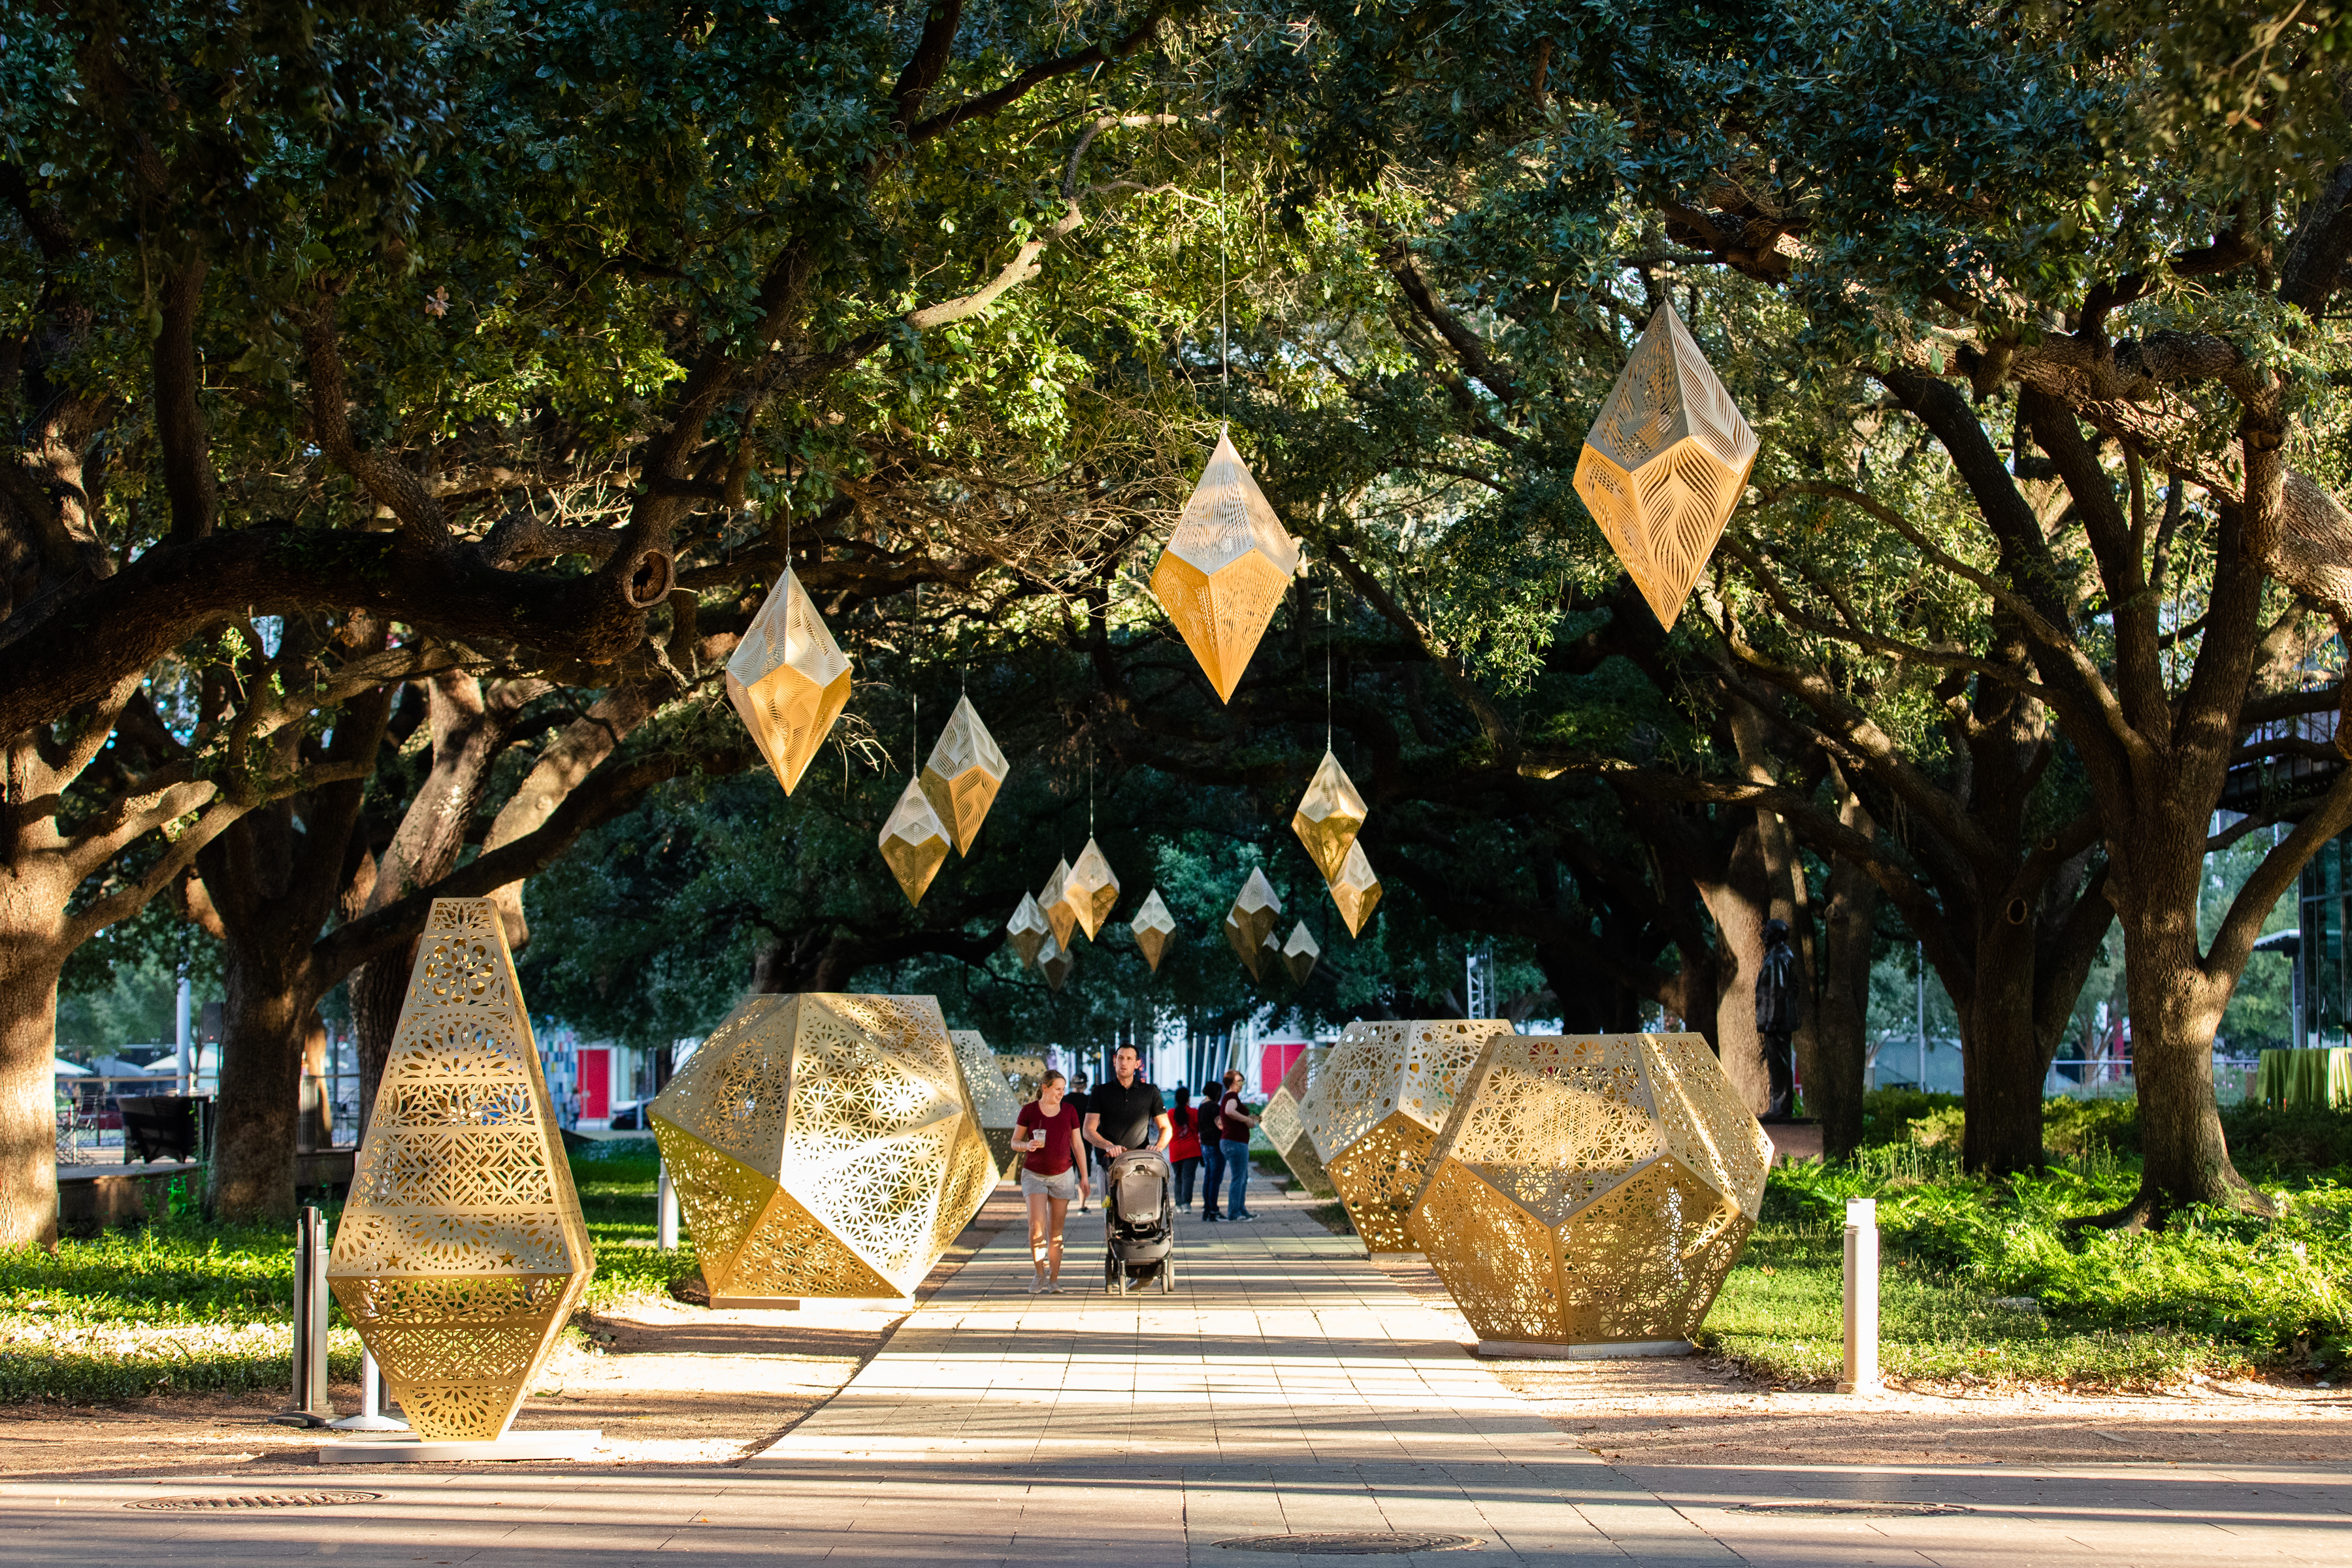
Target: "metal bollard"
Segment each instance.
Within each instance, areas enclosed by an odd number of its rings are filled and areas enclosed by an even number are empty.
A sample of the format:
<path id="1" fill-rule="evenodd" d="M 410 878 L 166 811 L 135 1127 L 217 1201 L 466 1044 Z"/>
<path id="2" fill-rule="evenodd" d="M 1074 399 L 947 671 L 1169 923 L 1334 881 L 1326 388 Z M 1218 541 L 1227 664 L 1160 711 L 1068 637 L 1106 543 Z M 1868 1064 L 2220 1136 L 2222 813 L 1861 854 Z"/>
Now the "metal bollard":
<path id="1" fill-rule="evenodd" d="M 408 1430 L 407 1423 L 384 1415 L 383 1408 L 383 1384 L 381 1371 L 372 1352 L 363 1350 L 362 1368 L 362 1410 L 357 1415 L 336 1420 L 328 1425 L 337 1430 L 385 1432 Z"/>
<path id="2" fill-rule="evenodd" d="M 1843 1376 L 1835 1387 L 1840 1394 L 1879 1392 L 1882 1388 L 1878 1357 L 1879 1253 L 1874 1199 L 1849 1198 L 1843 1237 L 1843 1317 L 1844 1348 Z"/>
<path id="3" fill-rule="evenodd" d="M 679 1209 L 677 1193 L 666 1163 L 660 1166 L 657 1191 L 657 1248 L 665 1251 L 675 1250 L 678 1246 Z"/>
<path id="4" fill-rule="evenodd" d="M 334 1415 L 328 1396 L 327 1342 L 330 1299 L 326 1277 L 329 1252 L 323 1215 L 316 1205 L 305 1205 L 299 1219 L 294 1288 L 294 1347 L 291 1404 L 271 1420 L 278 1424 L 308 1427 L 326 1425 Z"/>

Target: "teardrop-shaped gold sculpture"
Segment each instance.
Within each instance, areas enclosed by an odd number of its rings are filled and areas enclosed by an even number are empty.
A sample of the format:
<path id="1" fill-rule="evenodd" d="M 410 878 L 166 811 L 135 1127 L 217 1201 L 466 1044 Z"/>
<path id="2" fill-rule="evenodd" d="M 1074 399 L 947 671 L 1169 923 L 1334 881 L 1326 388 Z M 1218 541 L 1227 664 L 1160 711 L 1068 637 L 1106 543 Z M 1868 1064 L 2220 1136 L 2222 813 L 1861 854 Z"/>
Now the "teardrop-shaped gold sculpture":
<path id="1" fill-rule="evenodd" d="M 1328 882 L 1337 877 L 1368 815 L 1367 805 L 1334 754 L 1328 749 L 1294 815 L 1292 828 Z"/>
<path id="2" fill-rule="evenodd" d="M 1236 948 L 1254 974 L 1258 973 L 1258 952 L 1270 935 L 1282 908 L 1280 898 L 1260 868 L 1254 868 L 1231 910 L 1228 923 L 1239 932 Z"/>
<path id="3" fill-rule="evenodd" d="M 1234 912 L 1230 911 L 1225 919 L 1223 930 L 1227 941 L 1254 979 L 1260 979 L 1263 947 L 1260 942 L 1252 940 L 1248 929 L 1242 925 Z"/>
<path id="4" fill-rule="evenodd" d="M 755 617 L 727 664 L 726 685 L 730 700 L 789 796 L 846 704 L 852 686 L 850 664 L 793 572 L 789 570 Z"/>
<path id="5" fill-rule="evenodd" d="M 1072 868 L 1066 858 L 1058 861 L 1055 870 L 1036 897 L 1040 911 L 1048 923 L 1055 941 L 1066 952 L 1076 921 L 1076 910 L 1066 899 L 1067 884 Z"/>
<path id="6" fill-rule="evenodd" d="M 1381 897 L 1382 889 L 1359 840 L 1351 844 L 1339 875 L 1328 883 L 1328 889 L 1352 937 L 1358 936 Z"/>
<path id="7" fill-rule="evenodd" d="M 1006 760 L 967 698 L 961 698 L 924 765 L 919 781 L 960 855 L 968 855 L 1010 768 Z"/>
<path id="8" fill-rule="evenodd" d="M 909 781 L 877 837 L 881 853 L 911 905 L 917 906 L 949 853 L 950 845 L 946 830 L 919 782 Z"/>
<path id="9" fill-rule="evenodd" d="M 1142 952 L 1150 969 L 1155 973 L 1176 929 L 1176 924 L 1159 891 L 1155 888 L 1148 895 L 1131 925 L 1139 947 Z"/>
<path id="10" fill-rule="evenodd" d="M 1660 304 L 1603 405 L 1580 456 L 1572 484 L 1664 627 L 1674 625 L 1746 486 L 1759 446 L 1756 437 L 1669 302 Z"/>
<path id="11" fill-rule="evenodd" d="M 1092 836 L 1066 879 L 1064 899 L 1091 942 L 1116 904 L 1119 890 L 1119 882 Z"/>
<path id="12" fill-rule="evenodd" d="M 1075 954 L 1057 940 L 1050 938 L 1038 956 L 1037 968 L 1054 992 L 1059 993 L 1075 967 Z"/>
<path id="13" fill-rule="evenodd" d="M 1282 959 L 1294 984 L 1303 986 L 1312 973 L 1319 958 L 1320 948 L 1301 920 L 1297 925 L 1282 950 Z"/>
<path id="14" fill-rule="evenodd" d="M 1008 943 L 1014 951 L 1023 967 L 1034 967 L 1044 945 L 1052 936 L 1051 927 L 1041 911 L 1034 895 L 1024 893 L 1022 901 L 1007 923 Z"/>
<path id="15" fill-rule="evenodd" d="M 1282 526 L 1228 436 L 1223 432 L 1153 572 L 1150 585 L 1223 700 L 1228 701 L 1299 564 L 1297 545 Z"/>

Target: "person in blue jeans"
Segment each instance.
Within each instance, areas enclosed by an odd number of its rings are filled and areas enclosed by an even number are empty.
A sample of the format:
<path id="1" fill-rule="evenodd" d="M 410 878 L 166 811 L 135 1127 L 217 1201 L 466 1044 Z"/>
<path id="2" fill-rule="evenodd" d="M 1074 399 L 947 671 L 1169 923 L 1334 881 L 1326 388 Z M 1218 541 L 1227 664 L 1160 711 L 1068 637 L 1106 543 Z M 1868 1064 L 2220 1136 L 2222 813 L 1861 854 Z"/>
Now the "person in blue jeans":
<path id="1" fill-rule="evenodd" d="M 1240 1096 L 1245 1079 L 1239 1070 L 1231 1070 L 1224 1075 L 1219 1110 L 1223 1163 L 1229 1176 L 1226 1219 L 1251 1223 L 1257 1217 L 1247 1211 L 1245 1195 L 1249 1171 L 1249 1135 L 1259 1121 L 1244 1106 Z"/>
<path id="2" fill-rule="evenodd" d="M 1203 1197 L 1202 1218 L 1204 1222 L 1220 1220 L 1218 1195 L 1224 1171 L 1224 1158 L 1218 1109 L 1219 1089 L 1205 1087 L 1195 1117 L 1202 1152 Z"/>

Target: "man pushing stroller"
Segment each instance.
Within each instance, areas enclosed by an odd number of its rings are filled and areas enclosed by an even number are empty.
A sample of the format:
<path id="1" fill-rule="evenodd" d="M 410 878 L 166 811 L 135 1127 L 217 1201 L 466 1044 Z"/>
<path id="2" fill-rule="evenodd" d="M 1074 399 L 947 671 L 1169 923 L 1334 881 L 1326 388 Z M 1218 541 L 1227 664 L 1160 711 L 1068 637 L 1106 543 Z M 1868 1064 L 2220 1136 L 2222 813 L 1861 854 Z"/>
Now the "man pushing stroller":
<path id="1" fill-rule="evenodd" d="M 1132 1285 L 1158 1279 L 1163 1292 L 1172 1289 L 1171 1255 L 1174 1241 L 1171 1168 L 1168 1152 L 1173 1138 L 1172 1121 L 1156 1087 L 1139 1078 L 1139 1053 L 1132 1047 L 1120 1047 L 1113 1056 L 1114 1078 L 1090 1093 L 1083 1133 L 1105 1162 L 1106 1289 L 1124 1292 Z M 1150 1142 L 1154 1128 L 1159 1132 L 1156 1147 Z"/>
<path id="2" fill-rule="evenodd" d="M 1159 1132 L 1158 1146 L 1162 1160 L 1173 1136 L 1171 1119 L 1158 1087 L 1139 1078 L 1139 1053 L 1134 1046 L 1121 1046 L 1114 1052 L 1114 1078 L 1088 1093 L 1083 1137 L 1109 1162 L 1130 1151 L 1145 1148 L 1154 1127 Z"/>

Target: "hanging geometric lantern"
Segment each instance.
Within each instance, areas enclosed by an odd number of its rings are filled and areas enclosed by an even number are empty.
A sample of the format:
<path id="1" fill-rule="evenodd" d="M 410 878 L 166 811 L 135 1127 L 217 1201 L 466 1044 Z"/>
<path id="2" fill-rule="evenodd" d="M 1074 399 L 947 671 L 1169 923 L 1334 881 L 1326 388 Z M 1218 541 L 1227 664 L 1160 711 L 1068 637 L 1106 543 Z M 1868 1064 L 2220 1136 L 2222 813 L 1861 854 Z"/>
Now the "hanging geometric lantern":
<path id="1" fill-rule="evenodd" d="M 1367 816 L 1367 805 L 1334 754 L 1328 749 L 1294 815 L 1292 828 L 1328 883 L 1337 877 Z"/>
<path id="2" fill-rule="evenodd" d="M 1034 895 L 1024 893 L 1023 900 L 1007 923 L 1008 943 L 1014 951 L 1023 967 L 1034 967 L 1043 945 L 1052 937 L 1052 930 L 1043 914 Z"/>
<path id="3" fill-rule="evenodd" d="M 1057 939 L 1049 937 L 1037 960 L 1037 968 L 1054 992 L 1059 993 L 1075 967 L 1075 954 Z"/>
<path id="4" fill-rule="evenodd" d="M 924 892 L 949 854 L 950 845 L 945 827 L 919 782 L 909 781 L 877 837 L 880 851 L 911 905 L 918 906 Z"/>
<path id="5" fill-rule="evenodd" d="M 729 698 L 789 796 L 845 705 L 852 686 L 849 662 L 790 569 L 767 599 L 728 662 L 726 682 Z"/>
<path id="6" fill-rule="evenodd" d="M 1261 963 L 1264 950 L 1260 942 L 1252 941 L 1247 930 L 1239 923 L 1234 913 L 1230 911 L 1224 921 L 1224 933 L 1229 943 L 1254 979 L 1261 979 Z"/>
<path id="7" fill-rule="evenodd" d="M 1281 911 L 1281 900 L 1260 868 L 1254 868 L 1232 908 L 1228 921 L 1240 934 L 1236 945 L 1255 975 L 1258 967 L 1253 960 L 1256 951 L 1272 935 L 1275 921 Z"/>
<path id="8" fill-rule="evenodd" d="M 1176 930 L 1176 922 L 1155 888 L 1148 895 L 1131 925 L 1139 947 L 1142 952 L 1151 971 L 1155 973 L 1167 947 Z"/>
<path id="9" fill-rule="evenodd" d="M 1066 896 L 1071 868 L 1067 859 L 1057 860 L 1056 868 L 1036 897 L 1040 911 L 1048 923 L 1056 942 L 1066 951 L 1076 920 L 1076 911 L 1068 902 Z"/>
<path id="10" fill-rule="evenodd" d="M 1283 962 L 1295 985 L 1304 986 L 1319 959 L 1319 947 L 1302 921 L 1298 922 L 1287 942 L 1281 950 Z"/>
<path id="11" fill-rule="evenodd" d="M 1381 897 L 1381 887 L 1359 840 L 1351 843 L 1339 875 L 1328 883 L 1328 889 L 1352 937 L 1358 936 Z"/>
<path id="12" fill-rule="evenodd" d="M 1580 456 L 1572 483 L 1663 626 L 1671 629 L 1744 490 L 1759 447 L 1757 438 L 1670 304 L 1660 304 L 1603 405 Z"/>
<path id="13" fill-rule="evenodd" d="M 1064 900 L 1091 942 L 1116 904 L 1120 885 L 1092 836 L 1065 882 Z"/>
<path id="14" fill-rule="evenodd" d="M 961 856 L 969 854 L 1010 766 L 967 698 L 962 698 L 921 771 L 920 782 Z"/>
<path id="15" fill-rule="evenodd" d="M 1223 434 L 1150 577 L 1151 591 L 1175 625 L 1223 701 L 1229 700 L 1299 565 L 1298 547 L 1278 521 L 1227 435 Z"/>

